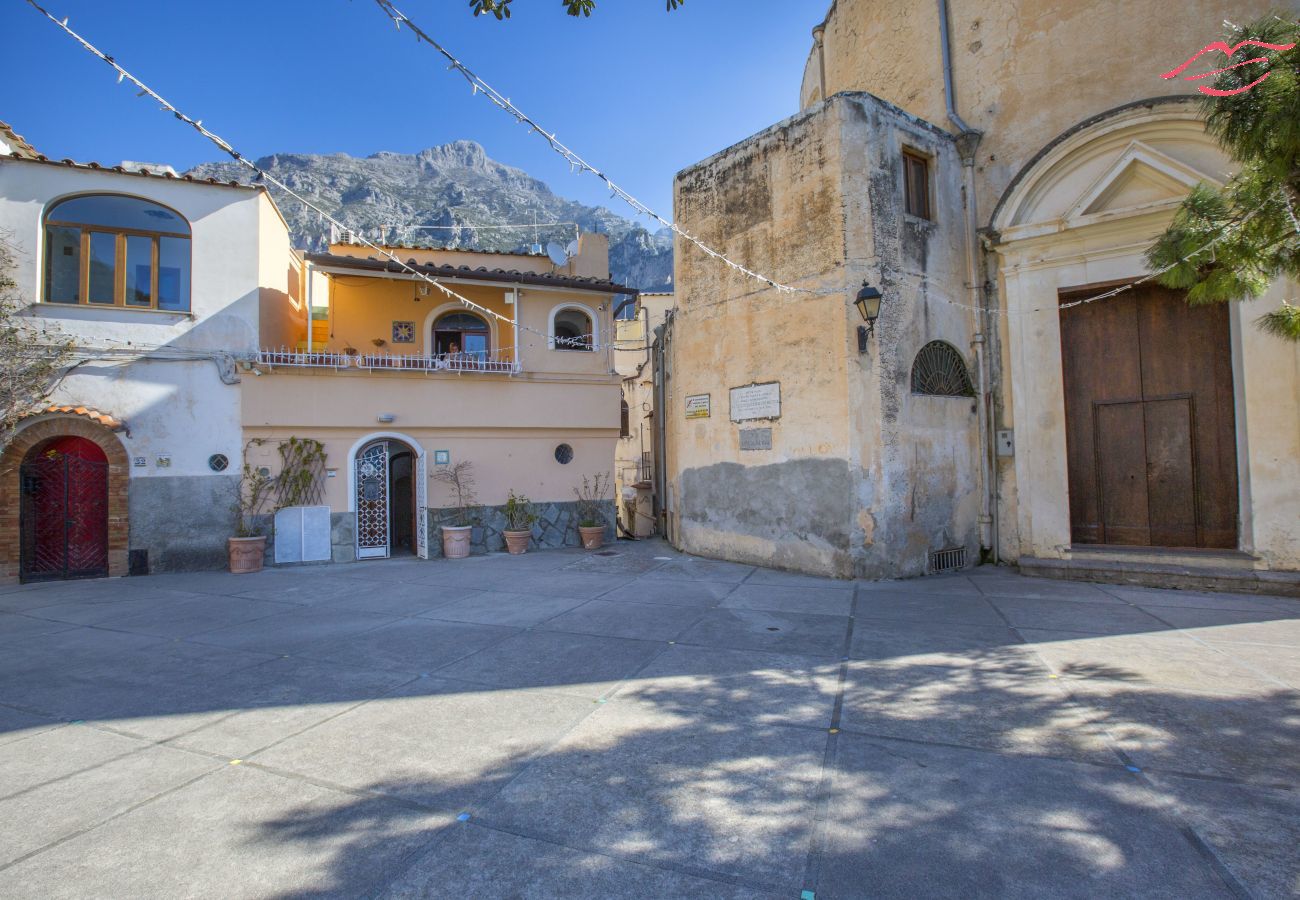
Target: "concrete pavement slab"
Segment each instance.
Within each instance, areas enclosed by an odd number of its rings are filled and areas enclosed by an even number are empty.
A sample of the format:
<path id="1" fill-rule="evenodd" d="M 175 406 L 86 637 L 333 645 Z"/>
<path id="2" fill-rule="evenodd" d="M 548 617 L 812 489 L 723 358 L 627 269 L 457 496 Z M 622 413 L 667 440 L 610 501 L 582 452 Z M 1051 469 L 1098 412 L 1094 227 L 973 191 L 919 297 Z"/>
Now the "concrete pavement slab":
<path id="1" fill-rule="evenodd" d="M 1095 711 L 1114 742 L 1141 768 L 1164 772 L 1226 777 L 1247 783 L 1295 787 L 1300 781 L 1300 693 L 1287 689 L 1265 690 L 1254 695 L 1240 694 L 1229 696 L 1140 685 L 1086 680 L 1069 684 L 1069 690 L 1081 704 Z"/>
<path id="2" fill-rule="evenodd" d="M 228 597 L 216 598 L 204 596 L 199 599 L 176 602 L 147 611 L 111 620 L 106 625 L 117 630 L 168 637 L 183 638 L 218 629 L 255 621 L 298 608 L 286 603 Z"/>
<path id="3" fill-rule="evenodd" d="M 1153 774 L 1151 781 L 1170 798 L 1175 809 L 1252 897 L 1263 898 L 1293 898 L 1300 890 L 1300 796 L 1295 790 L 1272 789 L 1191 778 Z"/>
<path id="4" fill-rule="evenodd" d="M 702 607 L 712 607 L 718 605 L 722 599 L 736 589 L 736 585 L 730 582 L 702 581 L 691 582 L 676 580 L 651 580 L 642 578 L 602 595 L 600 599 L 609 602 L 633 602 Z"/>
<path id="5" fill-rule="evenodd" d="M 538 631 L 526 631 L 481 651 L 466 659 L 438 670 L 437 674 L 460 680 L 507 688 L 545 687 L 592 699 L 600 697 L 665 649 L 666 643 L 609 637 Z"/>
<path id="6" fill-rule="evenodd" d="M 852 658 L 871 660 L 881 664 L 893 662 L 899 665 L 922 665 L 977 664 L 982 661 L 1000 662 L 1008 658 L 1019 658 L 1025 654 L 1023 642 L 1014 631 L 1003 625 L 973 625 L 897 620 L 857 618 L 854 625 L 849 654 Z"/>
<path id="7" fill-rule="evenodd" d="M 823 615 L 849 616 L 851 612 L 853 603 L 853 590 L 783 584 L 756 584 L 751 581 L 740 585 L 724 599 L 720 605 L 725 608 L 811 613 Z"/>
<path id="8" fill-rule="evenodd" d="M 592 600 L 550 619 L 537 627 L 541 629 L 648 640 L 667 641 L 675 639 L 702 616 L 702 610 L 686 606 Z"/>
<path id="9" fill-rule="evenodd" d="M 1100 636 L 1061 631 L 1022 629 L 1022 633 L 1034 652 L 1063 679 L 1108 681 L 1230 695 L 1250 695 L 1278 687 L 1258 672 L 1233 661 L 1229 655 L 1217 652 L 1186 634 L 1174 631 L 1140 634 Z"/>
<path id="10" fill-rule="evenodd" d="M 665 563 L 642 576 L 648 580 L 693 581 L 715 581 L 737 583 L 744 581 L 748 576 L 754 573 L 756 567 L 743 564 L 674 554 L 674 559 Z"/>
<path id="11" fill-rule="evenodd" d="M 202 775 L 216 770 L 225 763 L 202 756 L 138 743 L 128 752 L 90 766 L 90 757 L 81 769 L 0 800 L 0 866 L 4 866 L 45 847 L 91 828 L 137 805 Z M 83 727 L 73 726 L 57 732 L 85 747 L 85 738 L 72 734 L 92 730 Z M 0 886 L 10 879 L 10 873 L 0 870 Z M 97 893 L 91 885 L 82 885 L 84 894 Z M 106 883 L 101 890 L 110 891 Z"/>
<path id="12" fill-rule="evenodd" d="M 1019 628 L 1050 629 L 1083 633 L 1117 635 L 1167 631 L 1170 626 L 1153 616 L 1137 608 L 1122 604 L 1083 603 L 1067 600 L 1000 596 L 990 596 L 987 600 L 1003 614 L 1012 626 Z"/>
<path id="13" fill-rule="evenodd" d="M 800 890 L 809 846 L 826 736 L 822 730 L 753 726 L 714 717 L 681 715 L 632 701 L 615 701 L 589 717 L 480 809 L 478 816 L 488 826 L 569 844 L 736 878 L 795 897 Z"/>
<path id="14" fill-rule="evenodd" d="M 404 672 L 414 675 L 430 672 L 461 659 L 517 633 L 518 629 L 506 627 L 435 621 L 427 619 L 400 619 L 374 629 L 332 638 L 302 646 L 296 652 L 298 656 L 359 667 L 370 667 Z"/>
<path id="15" fill-rule="evenodd" d="M 567 900 L 604 900 L 615 897 L 630 900 L 661 900 L 672 897 L 707 897 L 719 900 L 784 900 L 785 894 L 762 892 L 677 871 L 642 865 L 612 856 L 574 850 L 561 845 L 502 832 L 468 823 L 451 828 L 446 839 L 413 863 L 409 869 L 379 896 L 396 900 L 447 896 L 509 898 L 536 900 L 563 897 Z"/>
<path id="16" fill-rule="evenodd" d="M 258 620 L 208 632 L 195 636 L 192 640 L 200 643 L 237 649 L 290 655 L 308 645 L 327 639 L 359 634 L 398 621 L 396 617 L 365 614 L 323 606 L 302 608 Z"/>
<path id="17" fill-rule="evenodd" d="M 440 586 L 427 583 L 397 583 L 387 582 L 378 589 L 360 586 L 340 595 L 333 595 L 326 602 L 331 608 L 373 614 L 399 616 L 418 616 L 475 593 L 474 589 L 459 587 Z"/>
<path id="18" fill-rule="evenodd" d="M 857 618 L 923 622 L 945 622 L 953 624 L 1004 626 L 1006 622 L 988 600 L 977 594 L 959 594 L 947 595 L 912 592 L 898 593 L 876 591 L 859 594 L 856 614 Z"/>
<path id="19" fill-rule="evenodd" d="M 849 622 L 848 617 L 819 615 L 793 612 L 782 613 L 754 610 L 714 609 L 707 612 L 703 618 L 678 638 L 679 643 L 721 648 L 762 650 L 818 656 L 842 656 Z"/>
<path id="20" fill-rule="evenodd" d="M 81 898 L 90 895 L 125 897 L 203 897 L 246 898 L 324 896 L 357 896 L 412 852 L 428 844 L 449 820 L 390 800 L 345 793 L 242 766 L 227 766 L 0 873 L 14 887 L 15 898 Z"/>
<path id="21" fill-rule="evenodd" d="M 454 815 L 492 794 L 594 708 L 587 699 L 539 691 L 493 690 L 429 677 L 405 685 L 384 698 L 362 705 L 250 757 L 259 764 L 336 784 L 404 798 Z"/>
<path id="22" fill-rule="evenodd" d="M 580 605 L 586 601 L 564 597 L 539 597 L 524 593 L 466 590 L 461 598 L 438 606 L 421 617 L 439 620 L 516 627 L 529 627 L 543 622 Z"/>
<path id="23" fill-rule="evenodd" d="M 204 688 L 211 708 L 217 713 L 171 740 L 170 744 L 240 759 L 367 701 L 381 697 L 411 680 L 408 674 L 293 658 L 282 658 L 235 672 Z"/>
<path id="24" fill-rule="evenodd" d="M 1112 897 L 1223 898 L 1230 891 L 1173 822 L 1162 814 L 1163 798 L 1135 775 L 1121 769 L 842 735 L 838 737 L 825 843 L 818 865 L 816 896 L 838 898 L 910 898 L 925 896 L 1031 898 L 1055 897 Z"/>
<path id="25" fill-rule="evenodd" d="M 81 770 L 94 767 L 149 746 L 145 742 L 83 725 L 70 725 L 59 729 L 44 731 L 31 736 L 20 744 L 11 746 L 7 752 L 5 765 L 0 767 L 0 799 L 7 797 Z"/>
<path id="26" fill-rule="evenodd" d="M 1270 612 L 1223 610 L 1179 607 L 1166 607 L 1149 604 L 1142 607 L 1145 612 L 1189 633 L 1193 637 L 1218 643 L 1241 643 L 1264 644 L 1300 650 L 1300 613 L 1293 614 L 1279 610 Z"/>
<path id="27" fill-rule="evenodd" d="M 830 726 L 839 680 L 839 664 L 795 655 L 674 645 L 658 656 L 619 689 L 614 700 L 634 699 L 666 710 L 689 715 L 706 714 L 765 724 L 792 724 L 823 728 Z"/>
<path id="28" fill-rule="evenodd" d="M 997 668 L 966 666 L 882 666 L 854 660 L 848 664 L 840 723 L 841 729 L 879 736 L 999 750 L 1012 754 L 1051 756 L 1114 764 L 1117 758 L 1108 745 L 1100 714 L 1073 701 L 1042 667 L 1026 661 L 1011 662 Z"/>
<path id="29" fill-rule="evenodd" d="M 857 581 L 856 585 L 861 593 L 873 593 L 900 594 L 915 593 L 954 597 L 979 597 L 984 595 L 974 583 L 973 578 L 963 574 L 951 574 L 947 575 L 935 575 L 910 579 L 874 581 Z"/>

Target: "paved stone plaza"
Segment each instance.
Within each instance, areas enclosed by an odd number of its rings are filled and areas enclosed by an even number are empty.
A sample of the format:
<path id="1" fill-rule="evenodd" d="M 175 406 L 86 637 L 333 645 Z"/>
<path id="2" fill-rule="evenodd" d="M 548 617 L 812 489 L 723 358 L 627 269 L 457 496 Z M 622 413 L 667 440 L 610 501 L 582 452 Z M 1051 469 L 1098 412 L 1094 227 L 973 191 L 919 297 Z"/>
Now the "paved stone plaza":
<path id="1" fill-rule="evenodd" d="M 0 588 L 0 897 L 776 897 L 1120 897 L 1294 896 L 1300 880 L 1300 600 L 1047 582 L 996 569 L 896 583 L 837 582 L 682 556 L 659 542 L 611 546 L 605 555 L 566 551 L 427 562 L 409 560 L 273 571 L 242 577 L 211 573 Z"/>

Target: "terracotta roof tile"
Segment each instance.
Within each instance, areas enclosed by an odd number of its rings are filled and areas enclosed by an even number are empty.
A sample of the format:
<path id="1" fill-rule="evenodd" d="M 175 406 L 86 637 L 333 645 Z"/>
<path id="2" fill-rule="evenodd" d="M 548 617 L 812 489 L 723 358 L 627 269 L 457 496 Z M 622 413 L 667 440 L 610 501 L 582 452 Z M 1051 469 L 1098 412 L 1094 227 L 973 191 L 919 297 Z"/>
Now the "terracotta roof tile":
<path id="1" fill-rule="evenodd" d="M 121 431 L 126 429 L 125 423 L 111 415 L 92 408 L 81 406 L 52 405 L 30 414 L 31 416 L 42 415 L 73 415 L 89 419 L 114 431 Z"/>

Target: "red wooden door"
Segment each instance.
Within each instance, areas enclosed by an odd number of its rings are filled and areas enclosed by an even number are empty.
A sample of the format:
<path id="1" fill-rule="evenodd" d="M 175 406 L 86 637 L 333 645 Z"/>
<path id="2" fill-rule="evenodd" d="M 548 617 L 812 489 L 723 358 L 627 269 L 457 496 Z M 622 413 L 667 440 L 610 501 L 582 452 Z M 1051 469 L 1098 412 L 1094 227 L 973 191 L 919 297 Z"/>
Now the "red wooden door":
<path id="1" fill-rule="evenodd" d="M 1071 526 L 1073 542 L 1168 547 L 1235 548 L 1237 544 L 1237 465 L 1228 312 L 1224 304 L 1189 308 L 1180 293 L 1153 286 L 1143 286 L 1110 299 L 1060 310 Z"/>
<path id="2" fill-rule="evenodd" d="M 108 574 L 107 528 L 108 488 L 108 463 L 104 451 L 92 441 L 77 436 L 52 439 L 32 450 L 21 466 L 22 504 L 20 512 L 22 540 L 21 576 L 25 581 L 103 576 Z"/>

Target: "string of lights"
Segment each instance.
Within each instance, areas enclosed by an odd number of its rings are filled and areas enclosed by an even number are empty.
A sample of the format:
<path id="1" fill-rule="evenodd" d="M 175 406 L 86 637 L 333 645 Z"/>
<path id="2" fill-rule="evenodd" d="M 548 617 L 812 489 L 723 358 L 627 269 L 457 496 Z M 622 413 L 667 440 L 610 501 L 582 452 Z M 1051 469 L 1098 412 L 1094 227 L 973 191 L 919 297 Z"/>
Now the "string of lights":
<path id="1" fill-rule="evenodd" d="M 147 96 L 159 103 L 163 111 L 169 112 L 177 119 L 192 128 L 238 162 L 256 173 L 256 180 L 272 184 L 301 204 L 315 212 L 322 220 L 343 231 L 352 231 L 348 227 L 311 201 L 298 193 L 235 149 L 230 143 L 204 126 L 201 120 L 190 117 L 122 66 L 112 57 L 106 54 L 69 27 L 67 18 L 59 20 L 35 0 L 25 1 L 78 43 L 86 50 L 106 63 L 118 73 L 118 82 L 129 81 L 139 89 L 139 96 Z M 357 242 L 377 252 L 408 274 L 433 286 L 449 298 L 482 315 L 558 343 L 567 342 L 596 350 L 602 350 L 613 345 L 584 340 L 555 337 L 496 312 L 458 293 L 438 280 L 403 261 L 388 249 L 354 232 Z"/>
<path id="2" fill-rule="evenodd" d="M 749 277 L 757 280 L 782 293 L 805 293 L 803 289 L 784 284 L 735 262 L 674 222 L 662 216 L 615 183 L 609 176 L 592 165 L 560 141 L 553 132 L 548 131 L 470 69 L 445 47 L 403 13 L 389 0 L 375 0 L 376 4 L 394 23 L 399 30 L 405 25 L 417 39 L 442 55 L 449 62 L 449 69 L 458 72 L 469 84 L 474 95 L 482 94 L 491 102 L 530 129 L 530 133 L 537 133 L 552 149 L 569 163 L 571 171 L 591 174 L 601 180 L 611 192 L 611 196 L 621 199 L 640 214 L 652 219 L 694 245 L 710 257 Z"/>

